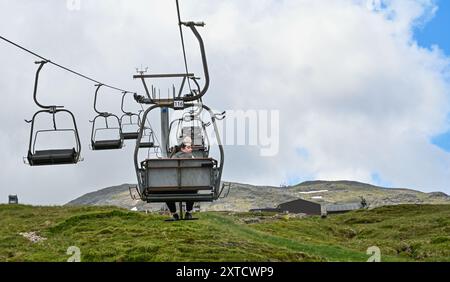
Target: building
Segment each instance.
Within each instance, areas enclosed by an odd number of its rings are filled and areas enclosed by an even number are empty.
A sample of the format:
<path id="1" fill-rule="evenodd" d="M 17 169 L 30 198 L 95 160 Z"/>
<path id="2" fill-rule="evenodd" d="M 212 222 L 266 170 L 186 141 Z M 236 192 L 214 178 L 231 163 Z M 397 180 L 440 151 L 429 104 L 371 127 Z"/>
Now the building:
<path id="1" fill-rule="evenodd" d="M 327 205 L 325 208 L 327 214 L 332 214 L 343 213 L 351 211 L 356 210 L 363 208 L 363 205 L 360 203 L 349 203 L 345 204 L 339 204 Z"/>
<path id="2" fill-rule="evenodd" d="M 289 202 L 283 203 L 279 205 L 275 208 L 265 208 L 251 209 L 250 212 L 267 212 L 286 213 L 290 213 L 299 214 L 301 213 L 309 215 L 321 215 L 321 205 L 317 203 L 312 202 L 301 199 L 297 199 Z"/>
<path id="3" fill-rule="evenodd" d="M 322 206 L 321 204 L 301 199 L 297 199 L 289 202 L 283 203 L 279 205 L 275 208 L 265 208 L 253 209 L 249 212 L 265 212 L 288 213 L 292 213 L 297 214 L 301 213 L 309 215 L 320 215 L 325 216 L 328 214 L 332 214 L 343 213 L 364 208 L 362 203 L 331 204 Z"/>
<path id="4" fill-rule="evenodd" d="M 277 208 L 278 209 L 284 212 L 293 213 L 303 213 L 309 215 L 321 215 L 321 206 L 320 204 L 301 199 L 297 199 L 292 201 L 280 204 Z"/>
<path id="5" fill-rule="evenodd" d="M 8 203 L 11 204 L 18 204 L 18 199 L 17 195 L 9 195 L 9 199 Z"/>

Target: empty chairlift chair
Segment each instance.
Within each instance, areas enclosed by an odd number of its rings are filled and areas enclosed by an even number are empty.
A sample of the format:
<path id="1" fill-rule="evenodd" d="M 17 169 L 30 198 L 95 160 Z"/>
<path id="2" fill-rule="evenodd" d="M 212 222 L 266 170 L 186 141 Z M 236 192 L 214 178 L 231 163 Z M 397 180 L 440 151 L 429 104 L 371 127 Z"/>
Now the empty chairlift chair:
<path id="1" fill-rule="evenodd" d="M 155 134 L 150 124 L 146 125 L 146 121 L 149 122 L 148 120 L 149 119 L 145 120 L 140 116 L 146 111 L 144 110 L 140 110 L 138 115 L 141 123 L 138 129 L 138 136 L 136 139 L 140 138 L 139 137 L 139 133 L 141 125 L 143 124 L 143 130 L 142 135 L 139 142 L 137 143 L 139 148 L 146 149 L 155 149 L 155 150 L 159 148 L 158 144 L 155 141 Z"/>
<path id="2" fill-rule="evenodd" d="M 92 122 L 91 143 L 91 150 L 110 150 L 121 149 L 123 146 L 123 136 L 121 128 L 120 119 L 115 115 L 111 113 L 105 112 L 99 112 L 96 108 L 96 104 L 98 92 L 102 85 L 98 84 L 96 89 L 94 103 L 94 109 L 97 115 Z M 97 118 L 104 118 L 105 123 L 105 127 L 97 127 Z M 99 137 L 100 133 L 114 133 L 115 137 L 106 136 L 108 137 Z M 118 124 L 114 127 L 111 127 L 108 122 L 109 118 L 113 120 Z"/>
<path id="3" fill-rule="evenodd" d="M 120 119 L 121 128 L 124 141 L 125 140 L 133 140 L 137 139 L 139 133 L 140 121 L 140 117 L 138 114 L 130 112 L 126 112 L 124 109 L 124 99 L 127 93 L 128 94 L 133 94 L 128 92 L 123 92 L 121 107 L 123 114 Z"/>
<path id="4" fill-rule="evenodd" d="M 154 133 L 152 129 L 148 127 L 144 127 L 144 132 L 141 139 L 140 140 L 139 145 L 138 143 L 139 148 L 149 149 L 153 148 L 156 148 L 157 146 L 155 143 Z"/>
<path id="5" fill-rule="evenodd" d="M 27 158 L 28 164 L 31 166 L 54 165 L 75 164 L 80 160 L 81 147 L 80 140 L 76 123 L 73 113 L 63 108 L 63 106 L 44 106 L 37 101 L 37 91 L 39 76 L 39 74 L 42 68 L 47 61 L 35 62 L 40 65 L 36 73 L 34 92 L 34 101 L 39 107 L 43 109 L 35 113 L 30 121 L 26 121 L 31 124 L 31 129 L 28 153 Z M 73 132 L 74 138 L 74 145 L 72 148 L 58 149 L 53 149 L 37 150 L 36 145 L 39 134 L 45 132 L 56 135 L 62 132 Z M 53 129 L 35 130 L 35 122 L 37 117 L 42 114 L 48 114 L 52 115 L 53 123 Z M 58 128 L 57 126 L 56 119 L 57 115 L 60 115 L 64 113 L 69 115 L 73 124 L 73 128 Z"/>

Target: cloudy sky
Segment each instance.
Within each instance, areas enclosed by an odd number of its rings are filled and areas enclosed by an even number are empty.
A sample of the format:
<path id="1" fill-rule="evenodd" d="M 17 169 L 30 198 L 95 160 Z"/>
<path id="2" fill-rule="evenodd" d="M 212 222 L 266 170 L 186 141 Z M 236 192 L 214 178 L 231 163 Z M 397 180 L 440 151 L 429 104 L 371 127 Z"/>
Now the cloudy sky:
<path id="1" fill-rule="evenodd" d="M 445 0 L 186 0 L 181 2 L 184 20 L 204 20 L 208 24 L 200 31 L 205 40 L 212 84 L 204 102 L 217 110 L 279 111 L 279 153 L 263 157 L 258 146 L 227 145 L 224 179 L 255 184 L 293 184 L 307 180 L 353 180 L 391 187 L 407 187 L 428 192 L 439 190 L 450 194 L 450 44 L 445 31 L 449 25 L 450 4 Z M 136 67 L 144 66 L 154 73 L 184 71 L 178 31 L 175 1 L 151 0 L 81 0 L 80 5 L 62 0 L 0 0 L 0 35 L 25 46 L 53 61 L 118 87 L 143 93 L 143 86 L 132 78 Z M 0 87 L 1 95 L 0 158 L 3 166 L 0 172 L 0 202 L 7 202 L 7 194 L 18 194 L 21 202 L 33 204 L 63 204 L 85 193 L 121 183 L 135 183 L 132 142 L 123 150 L 111 152 L 94 152 L 89 150 L 90 121 L 95 115 L 92 107 L 94 84 L 50 65 L 44 66 L 38 90 L 43 103 L 64 105 L 76 115 L 82 141 L 84 161 L 74 166 L 30 167 L 23 164 L 22 158 L 28 151 L 29 125 L 24 122 L 38 109 L 32 99 L 36 58 L 0 40 Z M 185 31 L 190 70 L 202 75 L 198 48 L 192 35 Z M 116 91 L 103 89 L 100 108 L 119 113 L 121 94 Z"/>

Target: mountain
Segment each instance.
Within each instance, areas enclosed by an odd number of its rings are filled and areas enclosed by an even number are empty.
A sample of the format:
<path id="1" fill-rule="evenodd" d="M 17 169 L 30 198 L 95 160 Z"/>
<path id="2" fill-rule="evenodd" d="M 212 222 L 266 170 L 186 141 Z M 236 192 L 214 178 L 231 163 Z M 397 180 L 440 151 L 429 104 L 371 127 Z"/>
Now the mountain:
<path id="1" fill-rule="evenodd" d="M 282 203 L 300 198 L 322 204 L 360 202 L 362 196 L 371 208 L 389 205 L 410 204 L 450 204 L 450 196 L 440 192 L 426 193 L 409 189 L 403 189 L 385 188 L 363 183 L 351 181 L 308 181 L 297 185 L 285 187 L 257 186 L 246 184 L 227 182 L 230 186 L 228 196 L 213 203 L 201 203 L 199 208 L 203 211 L 231 211 L 242 212 L 257 208 L 275 207 Z M 133 200 L 130 196 L 129 189 L 130 183 L 117 186 L 110 187 L 86 194 L 66 204 L 66 205 L 115 206 L 128 209 L 136 208 L 142 210 L 157 211 L 164 207 L 164 204 L 150 204 L 137 200 Z"/>

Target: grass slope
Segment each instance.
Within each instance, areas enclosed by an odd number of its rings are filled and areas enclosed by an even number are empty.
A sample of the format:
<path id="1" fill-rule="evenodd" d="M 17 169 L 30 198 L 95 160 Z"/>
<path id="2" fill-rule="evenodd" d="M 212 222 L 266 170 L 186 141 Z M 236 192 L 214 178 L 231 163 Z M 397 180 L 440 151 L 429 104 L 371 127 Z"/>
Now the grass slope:
<path id="1" fill-rule="evenodd" d="M 143 214 L 111 207 L 41 207 L 0 205 L 0 261 L 65 261 L 71 256 L 66 254 L 68 247 L 73 246 L 80 248 L 82 261 L 366 261 L 370 255 L 365 254 L 368 247 L 377 246 L 381 249 L 382 261 L 450 261 L 450 205 L 411 205 L 383 207 L 378 209 L 358 211 L 346 214 L 331 216 L 325 219 L 318 217 L 296 218 L 266 214 L 210 212 L 198 214 L 200 220 L 169 223 L 162 221 L 166 218 L 157 214 Z M 18 233 L 33 231 L 47 239 L 38 243 L 32 243 Z"/>

